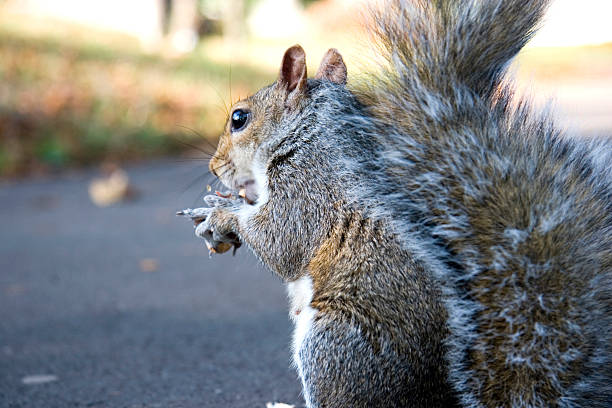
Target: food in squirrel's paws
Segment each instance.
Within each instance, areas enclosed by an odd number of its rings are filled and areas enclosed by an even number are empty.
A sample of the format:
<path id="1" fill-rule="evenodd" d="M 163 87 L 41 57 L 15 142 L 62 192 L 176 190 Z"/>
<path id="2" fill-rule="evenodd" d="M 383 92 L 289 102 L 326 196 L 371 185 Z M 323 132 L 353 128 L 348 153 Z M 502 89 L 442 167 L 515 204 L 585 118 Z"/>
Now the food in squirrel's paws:
<path id="1" fill-rule="evenodd" d="M 236 198 L 235 194 L 237 193 L 234 191 L 227 191 L 223 193 L 218 191 L 215 191 L 215 195 L 222 198 L 229 199 L 237 199 L 237 197 L 238 197 L 242 198 L 247 204 L 251 205 L 255 203 L 255 201 L 248 197 L 246 188 L 241 188 L 238 192 Z"/>
<path id="2" fill-rule="evenodd" d="M 230 242 L 209 241 L 208 238 L 204 237 L 205 243 L 208 249 L 211 254 L 221 254 L 227 252 L 234 247 L 234 253 L 242 244 L 237 240 Z M 206 220 L 207 217 L 212 209 L 203 207 L 192 209 L 188 208 L 177 212 L 176 215 L 191 218 L 191 219 L 196 227 Z M 222 197 L 224 196 L 217 192 L 218 196 Z M 223 198 L 229 198 L 228 196 Z"/>
<path id="3" fill-rule="evenodd" d="M 215 194 L 219 197 L 228 199 L 232 199 L 233 197 L 233 195 L 231 191 L 229 191 L 224 193 L 218 192 L 220 191 L 215 191 Z"/>
<path id="4" fill-rule="evenodd" d="M 226 252 L 233 248 L 233 243 L 221 242 L 214 246 L 207 241 L 205 241 L 206 245 L 208 249 L 211 253 L 216 253 L 221 254 Z"/>

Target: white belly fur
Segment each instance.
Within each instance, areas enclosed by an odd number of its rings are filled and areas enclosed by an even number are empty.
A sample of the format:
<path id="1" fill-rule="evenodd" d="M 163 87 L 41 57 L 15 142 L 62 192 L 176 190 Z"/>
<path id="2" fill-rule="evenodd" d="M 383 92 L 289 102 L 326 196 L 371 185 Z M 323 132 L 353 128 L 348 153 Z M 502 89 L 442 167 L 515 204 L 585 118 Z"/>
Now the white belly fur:
<path id="1" fill-rule="evenodd" d="M 293 360 L 301 374 L 301 363 L 299 359 L 299 351 L 302 344 L 308 333 L 311 329 L 316 310 L 309 306 L 313 296 L 313 292 L 312 279 L 307 275 L 297 280 L 288 283 L 287 288 L 290 304 L 290 316 L 295 325 L 293 337 Z"/>

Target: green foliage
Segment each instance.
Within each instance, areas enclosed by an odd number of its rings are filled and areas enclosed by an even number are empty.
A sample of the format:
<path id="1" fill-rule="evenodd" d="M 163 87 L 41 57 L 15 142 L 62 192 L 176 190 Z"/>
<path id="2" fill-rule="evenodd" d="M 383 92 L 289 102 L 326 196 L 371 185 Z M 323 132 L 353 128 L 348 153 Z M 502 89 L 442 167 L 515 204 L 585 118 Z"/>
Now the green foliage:
<path id="1" fill-rule="evenodd" d="M 320 0 L 300 0 L 300 1 L 305 7 Z"/>
<path id="2" fill-rule="evenodd" d="M 36 147 L 36 157 L 42 162 L 55 167 L 62 166 L 68 161 L 69 155 L 67 147 L 62 145 L 60 141 L 51 137 L 40 142 Z"/>
<path id="3" fill-rule="evenodd" d="M 144 53 L 119 45 L 115 47 L 70 39 L 34 37 L 0 28 L 0 176 L 8 176 L 69 166 L 90 164 L 106 160 L 120 161 L 172 154 L 186 148 L 179 141 L 198 144 L 202 140 L 181 126 L 192 128 L 209 139 L 215 138 L 225 119 L 221 100 L 229 100 L 229 66 L 214 62 L 200 50 L 183 58 L 168 58 Z M 247 93 L 269 81 L 272 75 L 249 67 L 232 65 L 233 87 Z"/>
<path id="4" fill-rule="evenodd" d="M 9 164 L 9 158 L 5 150 L 0 146 L 0 174 L 4 173 Z"/>

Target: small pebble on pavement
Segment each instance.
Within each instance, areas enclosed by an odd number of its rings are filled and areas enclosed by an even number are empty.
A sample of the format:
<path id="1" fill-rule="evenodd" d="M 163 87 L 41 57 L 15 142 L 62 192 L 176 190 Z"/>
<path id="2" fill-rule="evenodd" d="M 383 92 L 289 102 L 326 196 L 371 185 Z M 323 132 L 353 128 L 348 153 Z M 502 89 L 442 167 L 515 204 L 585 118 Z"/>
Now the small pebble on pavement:
<path id="1" fill-rule="evenodd" d="M 41 375 L 32 375 L 26 376 L 22 378 L 22 383 L 26 385 L 31 385 L 42 384 L 57 381 L 58 377 L 54 375 L 43 374 Z"/>

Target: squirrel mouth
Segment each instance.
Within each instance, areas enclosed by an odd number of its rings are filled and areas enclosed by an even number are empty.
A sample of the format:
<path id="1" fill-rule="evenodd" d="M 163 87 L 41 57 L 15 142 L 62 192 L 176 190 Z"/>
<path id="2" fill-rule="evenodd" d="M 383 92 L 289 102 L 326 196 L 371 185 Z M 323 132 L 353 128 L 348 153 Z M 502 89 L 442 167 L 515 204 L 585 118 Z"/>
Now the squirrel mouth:
<path id="1" fill-rule="evenodd" d="M 246 204 L 250 205 L 254 205 L 257 201 L 258 197 L 254 180 L 248 180 L 239 184 L 235 184 L 235 190 L 228 190 L 224 192 L 215 191 L 215 194 L 220 197 L 230 199 L 235 199 L 242 198 Z"/>
<path id="2" fill-rule="evenodd" d="M 238 196 L 243 198 L 248 205 L 253 205 L 257 202 L 258 196 L 255 182 L 253 179 L 249 179 L 235 184 L 235 190 L 237 190 Z"/>

